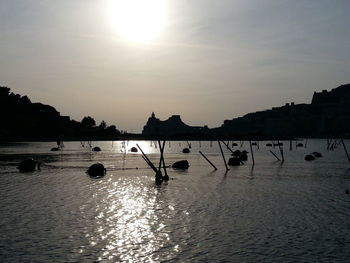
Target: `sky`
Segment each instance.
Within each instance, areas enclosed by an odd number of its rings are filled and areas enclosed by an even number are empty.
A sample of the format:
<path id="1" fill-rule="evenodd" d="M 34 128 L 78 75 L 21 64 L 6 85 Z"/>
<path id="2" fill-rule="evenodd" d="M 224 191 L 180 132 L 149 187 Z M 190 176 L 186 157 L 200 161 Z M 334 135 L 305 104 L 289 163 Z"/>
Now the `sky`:
<path id="1" fill-rule="evenodd" d="M 139 133 L 153 111 L 159 119 L 163 120 L 174 114 L 179 114 L 185 123 L 195 126 L 207 125 L 212 128 L 220 126 L 225 119 L 232 119 L 248 113 L 267 109 L 290 102 L 301 103 L 310 103 L 314 91 L 334 88 L 342 84 L 350 83 L 350 0 L 341 0 L 179 0 L 0 0 L 0 86 L 8 86 L 13 92 L 28 96 L 34 102 L 40 102 L 54 106 L 62 115 L 68 115 L 79 121 L 85 116 L 92 116 L 98 123 L 104 120 L 109 124 L 115 124 L 118 129 Z"/>

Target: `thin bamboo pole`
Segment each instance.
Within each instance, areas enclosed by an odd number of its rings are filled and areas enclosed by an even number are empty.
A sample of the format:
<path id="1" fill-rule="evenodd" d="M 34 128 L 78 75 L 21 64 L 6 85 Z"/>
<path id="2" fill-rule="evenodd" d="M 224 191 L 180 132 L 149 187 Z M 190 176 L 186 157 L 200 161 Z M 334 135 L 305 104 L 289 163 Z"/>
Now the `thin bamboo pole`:
<path id="1" fill-rule="evenodd" d="M 230 148 L 228 144 L 226 144 L 223 140 L 222 142 L 232 154 L 234 153 L 232 149 Z"/>
<path id="2" fill-rule="evenodd" d="M 279 139 L 277 142 L 278 144 L 282 159 L 282 162 L 284 162 L 284 156 L 283 151 L 280 144 L 280 143 Z"/>
<path id="3" fill-rule="evenodd" d="M 255 161 L 253 151 L 251 140 L 248 142 L 250 143 L 250 147 L 252 158 L 253 165 L 255 165 Z"/>
<path id="4" fill-rule="evenodd" d="M 270 152 L 279 162 L 280 160 L 272 150 L 270 150 Z"/>
<path id="5" fill-rule="evenodd" d="M 227 165 L 226 160 L 224 156 L 224 155 L 219 139 L 218 141 L 219 147 L 223 158 L 226 169 L 227 172 L 229 170 Z"/>
<path id="6" fill-rule="evenodd" d="M 347 150 L 344 142 L 342 138 L 341 137 L 341 141 L 344 148 L 346 154 L 349 162 L 350 162 L 350 158 Z"/>
<path id="7" fill-rule="evenodd" d="M 199 152 L 208 162 L 215 170 L 218 170 L 216 166 L 204 155 L 200 150 Z"/>
<path id="8" fill-rule="evenodd" d="M 146 154 L 145 154 L 141 148 L 137 143 L 136 145 L 139 149 L 141 152 L 143 157 L 149 166 L 157 173 L 158 171 L 157 169 L 149 159 Z"/>

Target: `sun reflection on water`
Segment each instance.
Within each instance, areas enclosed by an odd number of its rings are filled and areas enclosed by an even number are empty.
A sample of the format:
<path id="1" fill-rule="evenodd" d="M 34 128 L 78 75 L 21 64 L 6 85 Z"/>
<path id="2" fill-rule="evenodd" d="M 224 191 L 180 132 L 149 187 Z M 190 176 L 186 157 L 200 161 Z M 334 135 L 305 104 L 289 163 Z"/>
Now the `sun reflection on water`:
<path id="1" fill-rule="evenodd" d="M 160 206 L 158 199 L 159 189 L 145 183 L 137 180 L 132 182 L 125 180 L 119 180 L 109 184 L 107 188 L 101 186 L 100 191 L 94 194 L 95 204 L 94 230 L 85 236 L 89 239 L 89 246 L 94 247 L 98 247 L 97 260 L 100 261 L 147 262 L 160 262 L 158 253 L 154 253 L 169 245 L 171 238 L 167 230 L 167 226 L 163 219 L 164 215 L 164 211 Z M 168 253 L 171 259 L 172 253 L 176 253 L 178 247 Z M 175 208 L 171 207 L 165 207 L 170 210 Z"/>

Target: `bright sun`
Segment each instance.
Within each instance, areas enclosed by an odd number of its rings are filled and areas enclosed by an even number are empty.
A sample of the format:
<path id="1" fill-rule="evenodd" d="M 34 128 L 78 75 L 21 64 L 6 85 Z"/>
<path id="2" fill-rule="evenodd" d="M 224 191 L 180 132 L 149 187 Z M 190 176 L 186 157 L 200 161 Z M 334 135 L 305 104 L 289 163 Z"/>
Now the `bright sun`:
<path id="1" fill-rule="evenodd" d="M 116 27 L 121 37 L 129 41 L 136 42 L 148 42 L 154 39 L 164 28 L 166 20 L 166 0 L 112 0 L 111 15 L 112 20 Z"/>

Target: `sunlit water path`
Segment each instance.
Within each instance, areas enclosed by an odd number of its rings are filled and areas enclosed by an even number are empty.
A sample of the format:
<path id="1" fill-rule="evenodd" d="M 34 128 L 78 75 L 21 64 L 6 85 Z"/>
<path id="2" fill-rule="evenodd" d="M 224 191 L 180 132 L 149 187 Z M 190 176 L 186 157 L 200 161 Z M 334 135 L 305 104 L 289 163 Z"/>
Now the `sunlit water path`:
<path id="1" fill-rule="evenodd" d="M 333 151 L 327 151 L 325 140 L 310 140 L 306 148 L 289 149 L 289 142 L 284 142 L 285 163 L 278 162 L 270 153 L 270 148 L 278 155 L 279 149 L 265 147 L 266 142 L 261 142 L 259 150 L 254 146 L 256 165 L 252 167 L 251 156 L 244 166 L 230 168 L 227 175 L 217 143 L 191 142 L 191 154 L 182 154 L 182 148 L 188 147 L 187 142 L 166 142 L 165 155 L 167 165 L 186 158 L 190 163 L 189 171 L 177 171 L 169 168 L 170 181 L 159 186 L 154 184 L 154 173 L 142 159 L 140 155 L 127 151 L 137 143 L 132 141 L 126 143 L 126 155 L 120 142 L 93 142 L 93 146 L 101 146 L 102 152 L 94 153 L 88 148 L 82 148 L 79 142 L 65 142 L 64 151 L 50 152 L 55 143 L 22 143 L 0 144 L 0 262 L 277 262 L 347 262 L 350 257 L 350 197 L 345 193 L 350 186 L 350 164 L 341 145 Z M 16 167 L 19 161 L 31 156 L 43 162 L 42 170 L 31 173 L 19 173 Z M 94 180 L 85 174 L 86 168 L 96 162 L 102 162 L 107 167 L 107 176 Z M 138 142 L 156 164 L 159 160 L 159 148 L 149 142 Z M 304 156 L 314 151 L 320 152 L 325 156 L 312 162 L 304 162 Z M 212 168 L 199 154 L 199 149 L 220 169 L 214 173 Z M 242 149 L 250 150 L 246 141 Z M 225 149 L 226 158 L 231 154 Z M 350 142 L 346 142 L 349 150 Z"/>

